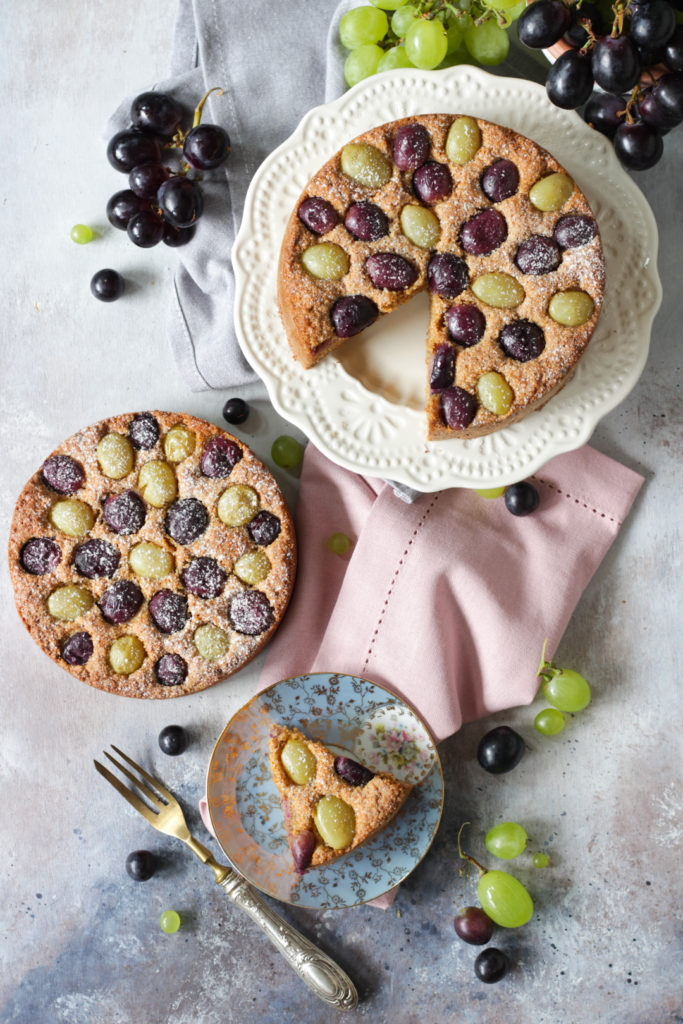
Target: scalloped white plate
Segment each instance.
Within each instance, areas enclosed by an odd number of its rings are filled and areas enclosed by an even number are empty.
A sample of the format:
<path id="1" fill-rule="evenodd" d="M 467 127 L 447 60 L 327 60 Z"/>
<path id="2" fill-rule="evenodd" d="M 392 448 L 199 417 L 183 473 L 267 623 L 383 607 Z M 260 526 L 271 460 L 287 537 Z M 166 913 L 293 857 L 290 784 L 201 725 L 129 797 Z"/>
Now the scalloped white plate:
<path id="1" fill-rule="evenodd" d="M 622 400 L 636 384 L 647 358 L 651 326 L 662 296 L 656 268 L 657 228 L 646 199 L 620 166 L 609 141 L 588 127 L 576 113 L 553 107 L 541 86 L 526 80 L 497 77 L 467 65 L 440 71 L 398 70 L 367 79 L 333 102 L 309 111 L 293 134 L 265 160 L 253 178 L 246 198 L 243 221 L 232 252 L 236 282 L 235 325 L 246 358 L 265 382 L 273 405 L 282 416 L 296 425 L 334 462 L 355 472 L 389 478 L 427 492 L 453 486 L 485 487 L 512 483 L 536 471 L 551 458 L 586 443 L 599 420 Z M 427 442 L 423 408 L 424 345 L 427 323 L 427 300 L 418 296 L 308 371 L 293 360 L 277 310 L 276 275 L 280 245 L 289 213 L 309 179 L 345 142 L 376 125 L 426 111 L 468 114 L 508 126 L 545 147 L 565 166 L 589 199 L 600 227 L 607 265 L 606 296 L 598 327 L 570 383 L 543 408 L 519 422 L 480 439 Z"/>

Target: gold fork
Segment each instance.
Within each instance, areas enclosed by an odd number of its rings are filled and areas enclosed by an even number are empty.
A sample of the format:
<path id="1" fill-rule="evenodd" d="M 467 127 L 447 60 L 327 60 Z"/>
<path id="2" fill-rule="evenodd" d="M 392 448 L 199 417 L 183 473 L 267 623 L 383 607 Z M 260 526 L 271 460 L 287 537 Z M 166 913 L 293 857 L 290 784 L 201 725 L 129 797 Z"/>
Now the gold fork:
<path id="1" fill-rule="evenodd" d="M 116 767 L 142 794 L 153 805 L 153 809 L 102 764 L 95 760 L 95 768 L 152 826 L 163 833 L 181 840 L 206 864 L 213 870 L 216 882 L 221 886 L 232 901 L 244 910 L 258 924 L 285 959 L 305 983 L 318 997 L 337 1010 L 353 1009 L 358 1003 L 357 991 L 349 978 L 333 960 L 274 912 L 257 891 L 248 884 L 245 879 L 231 868 L 219 864 L 210 851 L 191 835 L 179 803 L 168 789 L 112 743 L 113 750 L 143 778 L 144 782 L 106 751 L 105 755 Z"/>

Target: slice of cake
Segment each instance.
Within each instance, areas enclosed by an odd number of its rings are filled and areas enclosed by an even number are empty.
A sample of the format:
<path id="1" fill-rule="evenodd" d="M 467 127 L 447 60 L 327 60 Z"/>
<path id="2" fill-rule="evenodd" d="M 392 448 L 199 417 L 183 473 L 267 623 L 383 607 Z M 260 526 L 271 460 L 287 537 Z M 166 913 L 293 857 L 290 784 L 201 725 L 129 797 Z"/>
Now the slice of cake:
<path id="1" fill-rule="evenodd" d="M 395 817 L 407 798 L 413 786 L 382 772 L 374 773 L 351 758 L 336 756 L 321 743 L 307 738 L 297 729 L 274 725 L 270 729 L 269 759 L 272 776 L 281 796 L 286 828 L 295 869 L 301 875 L 309 868 L 323 865 L 354 849 L 383 829 Z"/>

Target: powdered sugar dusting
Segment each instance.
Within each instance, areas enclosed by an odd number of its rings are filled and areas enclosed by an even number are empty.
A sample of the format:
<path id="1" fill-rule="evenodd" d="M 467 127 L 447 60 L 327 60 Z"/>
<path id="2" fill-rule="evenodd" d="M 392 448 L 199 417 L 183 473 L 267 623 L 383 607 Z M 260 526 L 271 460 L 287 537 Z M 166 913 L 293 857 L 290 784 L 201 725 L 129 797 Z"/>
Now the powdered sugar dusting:
<path id="1" fill-rule="evenodd" d="M 468 287 L 457 300 L 483 307 L 488 327 L 480 342 L 466 351 L 458 350 L 455 384 L 475 397 L 480 376 L 492 370 L 503 375 L 515 395 L 508 414 L 499 417 L 479 405 L 469 428 L 455 432 L 444 425 L 438 400 L 427 392 L 428 438 L 477 437 L 514 422 L 542 405 L 566 383 L 591 338 L 599 316 L 604 288 L 604 262 L 601 243 L 590 206 L 576 185 L 560 211 L 541 211 L 530 202 L 529 191 L 539 179 L 564 169 L 544 148 L 511 130 L 479 119 L 482 146 L 464 166 L 449 162 L 444 143 L 456 115 L 430 114 L 389 122 L 360 135 L 352 142 L 372 145 L 394 163 L 391 179 L 375 190 L 358 183 L 340 170 L 340 151 L 314 175 L 304 193 L 326 198 L 339 214 L 340 222 L 325 236 L 348 254 L 350 269 L 341 281 L 318 281 L 302 270 L 301 254 L 315 239 L 293 212 L 282 244 L 278 276 L 278 296 L 284 326 L 294 353 L 304 366 L 311 366 L 344 341 L 333 332 L 329 312 L 342 296 L 363 296 L 376 304 L 380 315 L 390 312 L 416 292 L 428 288 L 426 266 L 432 253 L 411 243 L 400 230 L 401 208 L 416 201 L 412 169 L 400 170 L 394 162 L 394 142 L 408 126 L 422 126 L 430 139 L 429 161 L 447 165 L 453 180 L 453 193 L 429 206 L 439 220 L 441 232 L 435 251 L 456 255 L 466 261 L 470 282 L 486 272 L 506 273 L 524 287 L 524 300 L 514 309 L 497 309 L 480 302 Z M 498 341 L 501 330 L 516 318 L 538 323 L 546 338 L 546 347 L 537 358 L 521 364 L 506 356 Z M 377 242 L 360 242 L 347 231 L 342 221 L 350 204 L 371 199 L 389 219 L 389 233 Z M 585 324 L 574 328 L 561 327 L 548 316 L 548 304 L 555 292 L 569 290 L 585 290 L 594 301 L 593 314 Z M 415 282 L 401 291 L 378 287 L 367 269 L 378 250 L 405 258 L 418 269 Z M 507 228 L 493 248 L 469 245 L 463 250 L 462 225 L 488 212 L 500 214 Z M 427 342 L 427 365 L 438 345 L 446 340 L 443 302 L 433 294 Z M 584 245 L 558 249 L 563 243 L 552 238 L 556 223 L 570 214 L 589 238 Z M 507 169 L 505 189 L 482 191 L 482 178 L 493 169 Z M 517 252 L 532 238 L 538 239 L 538 250 L 527 245 L 526 262 L 516 263 Z"/>
<path id="2" fill-rule="evenodd" d="M 93 425 L 68 438 L 55 454 L 73 459 L 83 467 L 83 483 L 77 497 L 91 508 L 95 521 L 87 537 L 71 538 L 56 531 L 49 521 L 50 508 L 61 497 L 47 485 L 39 469 L 23 488 L 15 509 L 9 544 L 10 568 L 18 611 L 31 635 L 49 656 L 79 679 L 108 692 L 137 697 L 168 698 L 203 689 L 232 674 L 258 653 L 277 627 L 287 605 L 293 587 L 296 565 L 296 545 L 293 523 L 283 495 L 268 468 L 238 438 L 190 415 L 155 411 L 144 415 L 120 415 Z M 181 543 L 179 530 L 168 525 L 170 507 L 156 508 L 143 501 L 138 492 L 138 474 L 147 461 L 166 461 L 163 445 L 165 433 L 180 422 L 197 436 L 193 453 L 172 467 L 177 481 L 176 518 L 184 527 L 197 522 L 194 513 L 204 507 L 209 524 L 196 538 Z M 265 599 L 259 633 L 239 632 L 229 619 L 230 601 L 236 594 L 253 592 L 232 572 L 236 561 L 245 554 L 265 549 L 271 569 L 259 585 L 255 608 Z M 217 516 L 218 501 L 226 487 L 236 484 L 251 487 L 259 499 L 257 515 L 269 514 L 278 525 L 272 536 L 251 537 L 249 526 L 227 527 Z M 130 434 L 131 425 L 142 421 L 147 442 L 158 424 L 159 433 L 153 447 L 134 447 L 133 469 L 119 481 L 104 477 L 96 456 L 97 443 L 108 433 Z M 93 539 L 109 544 L 120 559 L 112 577 L 82 577 L 75 572 L 74 562 L 77 548 Z M 73 623 L 50 618 L 46 599 L 58 587 L 74 582 L 88 591 L 95 603 Z M 154 544 L 173 555 L 174 572 L 160 580 L 137 576 L 128 564 L 131 549 L 142 542 Z M 187 620 L 179 631 L 166 635 L 153 620 L 148 603 L 161 590 L 171 591 L 187 603 Z M 35 535 L 56 542 L 62 553 L 61 561 L 43 576 L 30 575 L 21 564 L 20 553 L 26 542 Z M 114 674 L 107 657 L 112 642 L 126 633 L 139 638 L 147 654 L 141 668 L 127 676 Z M 211 623 L 229 635 L 228 653 L 211 663 L 199 654 L 193 638 L 198 627 Z M 226 440 L 220 450 L 241 454 L 227 477 L 213 478 L 202 472 L 201 457 L 214 439 Z M 222 586 L 209 587 L 205 598 L 184 588 L 183 573 L 200 559 L 211 563 L 210 581 L 222 581 Z M 85 664 L 67 665 L 60 651 L 67 638 L 77 632 L 86 632 L 92 637 L 93 651 Z M 162 663 L 170 669 L 164 686 L 155 671 L 166 653 L 175 657 Z M 246 625 L 253 630 L 259 622 L 255 609 Z M 111 507 L 127 514 L 115 519 L 108 514 Z M 182 663 L 188 668 L 184 679 L 180 679 Z M 102 509 L 109 498 L 106 520 Z"/>

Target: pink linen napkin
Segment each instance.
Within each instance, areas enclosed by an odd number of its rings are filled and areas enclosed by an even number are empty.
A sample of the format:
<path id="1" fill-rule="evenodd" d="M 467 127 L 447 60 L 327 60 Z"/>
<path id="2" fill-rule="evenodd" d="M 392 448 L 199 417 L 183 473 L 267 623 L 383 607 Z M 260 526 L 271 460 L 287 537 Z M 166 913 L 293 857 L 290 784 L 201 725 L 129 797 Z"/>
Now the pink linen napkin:
<path id="1" fill-rule="evenodd" d="M 510 515 L 502 499 L 488 500 L 467 489 L 455 488 L 421 496 L 409 504 L 396 498 L 390 484 L 359 476 L 334 465 L 309 443 L 305 454 L 296 519 L 299 548 L 298 577 L 290 610 L 269 648 L 259 687 L 308 671 L 341 672 L 369 679 L 395 691 L 422 714 L 437 740 L 445 739 L 464 723 L 499 710 L 532 702 L 538 687 L 536 673 L 544 640 L 547 636 L 549 657 L 555 651 L 579 598 L 619 530 L 644 478 L 588 446 L 555 458 L 530 478 L 541 495 L 538 509 L 526 518 Z M 328 551 L 327 541 L 334 532 L 347 533 L 354 545 L 345 559 Z"/>
<path id="2" fill-rule="evenodd" d="M 536 674 L 545 637 L 548 657 L 554 652 L 582 593 L 617 534 L 644 480 L 641 476 L 590 447 L 556 457 L 531 478 L 541 497 L 538 509 L 526 518 L 509 514 L 502 499 L 488 500 L 467 489 L 457 488 L 420 496 L 412 504 L 398 499 L 389 483 L 356 475 L 331 463 L 309 442 L 305 452 L 296 517 L 299 558 L 297 582 L 288 614 L 269 648 L 258 689 L 302 673 L 337 672 L 366 678 L 393 690 L 417 709 L 438 741 L 448 737 L 463 724 L 499 710 L 530 703 L 539 687 Z M 347 533 L 353 545 L 343 558 L 328 551 L 328 538 L 335 532 Z M 396 890 L 372 902 L 375 906 L 388 907 Z M 201 814 L 210 829 L 204 800 Z"/>

